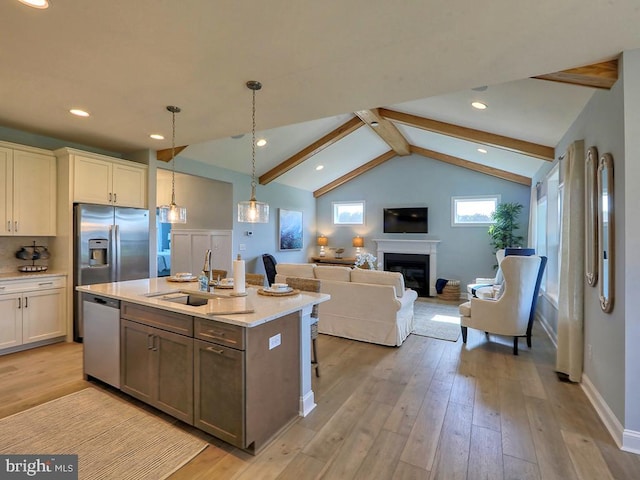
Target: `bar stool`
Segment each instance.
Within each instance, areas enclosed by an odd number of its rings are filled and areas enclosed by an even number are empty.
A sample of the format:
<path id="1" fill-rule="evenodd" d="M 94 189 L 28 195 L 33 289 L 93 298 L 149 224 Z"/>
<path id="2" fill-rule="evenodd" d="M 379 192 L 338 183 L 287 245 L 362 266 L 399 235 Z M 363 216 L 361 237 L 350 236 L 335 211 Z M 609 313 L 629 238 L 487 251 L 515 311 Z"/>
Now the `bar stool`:
<path id="1" fill-rule="evenodd" d="M 316 378 L 320 376 L 319 369 L 319 363 L 317 351 L 318 325 L 319 316 L 318 315 L 318 306 L 317 304 L 312 307 L 311 317 L 312 321 L 311 326 L 312 358 L 311 364 L 315 369 Z M 291 288 L 303 291 L 318 293 L 320 293 L 321 281 L 317 279 L 296 277 L 286 277 L 286 282 Z"/>

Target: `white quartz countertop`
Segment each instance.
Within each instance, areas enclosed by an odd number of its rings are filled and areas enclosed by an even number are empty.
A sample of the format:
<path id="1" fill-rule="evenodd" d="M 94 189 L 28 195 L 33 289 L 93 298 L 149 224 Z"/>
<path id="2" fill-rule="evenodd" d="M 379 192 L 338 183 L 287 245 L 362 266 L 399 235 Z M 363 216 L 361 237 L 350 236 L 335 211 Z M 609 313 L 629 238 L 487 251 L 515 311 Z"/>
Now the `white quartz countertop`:
<path id="1" fill-rule="evenodd" d="M 226 323 L 247 327 L 254 327 L 291 313 L 298 311 L 305 307 L 324 302 L 331 298 L 328 294 L 304 292 L 289 296 L 266 296 L 258 294 L 259 287 L 253 286 L 246 286 L 247 296 L 238 298 L 246 298 L 247 305 L 253 308 L 253 313 L 239 313 L 220 315 L 208 312 L 208 306 L 190 306 L 163 300 L 164 296 L 185 290 L 198 292 L 198 282 L 170 282 L 163 278 L 146 279 L 81 286 L 75 287 L 78 291 L 115 299 L 197 317 L 213 319 Z M 223 296 L 230 296 L 233 290 L 214 289 L 213 294 Z"/>
<path id="2" fill-rule="evenodd" d="M 60 271 L 50 270 L 42 272 L 8 272 L 0 273 L 0 281 L 7 280 L 11 280 L 34 279 L 51 277 L 62 276 L 66 276 L 66 272 Z"/>

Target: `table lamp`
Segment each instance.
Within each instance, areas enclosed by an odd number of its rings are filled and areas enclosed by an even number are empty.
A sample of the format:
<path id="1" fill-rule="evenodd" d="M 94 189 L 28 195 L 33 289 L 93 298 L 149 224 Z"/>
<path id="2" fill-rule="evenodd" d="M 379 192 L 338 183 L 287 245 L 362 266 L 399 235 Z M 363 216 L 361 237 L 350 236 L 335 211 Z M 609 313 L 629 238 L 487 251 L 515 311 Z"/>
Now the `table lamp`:
<path id="1" fill-rule="evenodd" d="M 325 254 L 325 248 L 328 244 L 328 238 L 324 236 L 319 236 L 317 239 L 317 245 L 320 246 L 320 251 L 319 256 L 324 258 Z"/>
<path id="2" fill-rule="evenodd" d="M 356 254 L 360 254 L 361 252 L 361 248 L 365 247 L 364 246 L 364 239 L 359 236 L 355 236 L 357 237 L 353 237 L 352 242 L 353 247 L 356 247 Z"/>

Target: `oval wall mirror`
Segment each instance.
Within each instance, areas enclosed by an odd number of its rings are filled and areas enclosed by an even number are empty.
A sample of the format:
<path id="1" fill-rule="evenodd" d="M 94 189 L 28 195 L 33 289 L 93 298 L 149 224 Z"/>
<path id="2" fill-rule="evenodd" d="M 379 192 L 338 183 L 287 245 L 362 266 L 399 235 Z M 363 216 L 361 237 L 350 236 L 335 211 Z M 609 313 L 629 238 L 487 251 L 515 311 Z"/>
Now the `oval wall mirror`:
<path id="1" fill-rule="evenodd" d="M 597 187 L 598 152 L 596 147 L 590 147 L 587 152 L 585 170 L 585 275 L 587 282 L 590 286 L 595 286 L 598 279 L 598 195 Z"/>
<path id="2" fill-rule="evenodd" d="M 598 206 L 598 242 L 600 285 L 600 304 L 603 311 L 607 313 L 613 311 L 614 294 L 614 190 L 613 157 L 607 153 L 602 155 L 599 162 L 597 180 Z"/>

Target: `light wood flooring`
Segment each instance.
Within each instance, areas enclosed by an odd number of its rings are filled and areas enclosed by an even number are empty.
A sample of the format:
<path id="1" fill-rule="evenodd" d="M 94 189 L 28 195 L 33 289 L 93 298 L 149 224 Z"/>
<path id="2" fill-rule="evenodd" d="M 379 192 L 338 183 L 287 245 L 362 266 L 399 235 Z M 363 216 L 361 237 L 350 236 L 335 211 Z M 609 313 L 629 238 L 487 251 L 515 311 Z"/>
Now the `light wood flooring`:
<path id="1" fill-rule="evenodd" d="M 400 348 L 384 347 L 320 335 L 321 377 L 313 382 L 317 406 L 307 417 L 298 419 L 255 457 L 185 425 L 180 425 L 211 443 L 203 452 L 171 476 L 171 480 L 218 479 L 338 479 L 609 479 L 640 479 L 640 456 L 620 451 L 578 385 L 559 382 L 554 372 L 555 350 L 541 328 L 536 326 L 531 351 L 522 339 L 519 357 L 512 356 L 511 340 L 491 336 L 489 342 L 483 333 L 470 329 L 467 345 L 411 335 Z M 82 378 L 82 346 L 78 344 L 58 344 L 0 357 L 0 418 L 88 386 Z"/>

